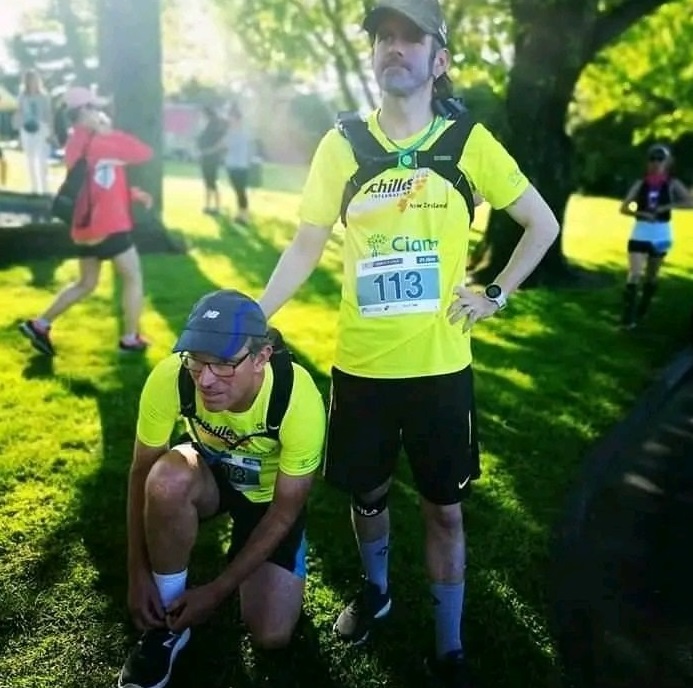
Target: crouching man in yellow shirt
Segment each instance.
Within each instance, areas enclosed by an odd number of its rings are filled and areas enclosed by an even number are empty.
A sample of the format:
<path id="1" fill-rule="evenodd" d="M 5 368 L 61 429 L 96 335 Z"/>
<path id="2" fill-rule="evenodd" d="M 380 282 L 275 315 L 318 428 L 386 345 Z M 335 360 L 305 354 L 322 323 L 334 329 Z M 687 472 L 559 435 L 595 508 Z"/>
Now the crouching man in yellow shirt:
<path id="1" fill-rule="evenodd" d="M 172 354 L 154 367 L 142 390 L 128 496 L 128 604 L 135 624 L 144 633 L 127 659 L 119 676 L 119 688 L 163 688 L 169 681 L 176 657 L 190 639 L 191 627 L 204 622 L 227 597 L 239 590 L 242 617 L 257 647 L 277 649 L 288 645 L 300 614 L 304 589 L 306 548 L 305 525 L 306 501 L 321 457 L 326 425 L 324 403 L 312 379 L 270 336 L 264 314 L 256 302 L 240 292 L 224 290 L 205 295 L 193 308 Z M 227 566 L 210 583 L 186 590 L 187 567 L 200 522 L 225 513 L 233 520 Z M 188 432 L 173 443 L 168 440 L 181 416 Z"/>

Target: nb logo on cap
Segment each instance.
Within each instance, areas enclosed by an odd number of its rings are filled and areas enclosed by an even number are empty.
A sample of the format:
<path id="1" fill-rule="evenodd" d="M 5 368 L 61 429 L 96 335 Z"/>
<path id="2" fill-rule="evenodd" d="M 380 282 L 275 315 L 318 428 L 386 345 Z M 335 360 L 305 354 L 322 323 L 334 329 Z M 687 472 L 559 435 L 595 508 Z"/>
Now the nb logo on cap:
<path id="1" fill-rule="evenodd" d="M 208 310 L 202 315 L 203 319 L 216 319 L 220 314 L 220 312 L 215 310 Z"/>

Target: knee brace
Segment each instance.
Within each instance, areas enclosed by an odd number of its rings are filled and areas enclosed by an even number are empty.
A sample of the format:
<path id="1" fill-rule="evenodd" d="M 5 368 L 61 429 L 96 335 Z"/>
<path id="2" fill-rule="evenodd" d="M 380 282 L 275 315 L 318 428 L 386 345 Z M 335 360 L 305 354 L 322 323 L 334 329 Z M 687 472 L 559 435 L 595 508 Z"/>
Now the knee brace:
<path id="1" fill-rule="evenodd" d="M 361 499 L 358 495 L 352 495 L 351 506 L 353 510 L 361 516 L 369 518 L 377 516 L 383 512 L 387 507 L 388 494 L 387 492 L 373 502 L 367 503 Z"/>

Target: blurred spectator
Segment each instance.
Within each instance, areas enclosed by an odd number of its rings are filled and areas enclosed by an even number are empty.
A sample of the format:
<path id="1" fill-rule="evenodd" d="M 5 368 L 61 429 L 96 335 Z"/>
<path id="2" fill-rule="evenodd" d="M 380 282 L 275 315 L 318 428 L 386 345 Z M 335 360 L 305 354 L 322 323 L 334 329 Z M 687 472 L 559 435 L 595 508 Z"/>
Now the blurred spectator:
<path id="1" fill-rule="evenodd" d="M 48 161 L 50 150 L 50 143 L 53 138 L 53 118 L 50 98 L 44 89 L 39 73 L 32 69 L 25 71 L 22 89 L 18 97 L 18 108 L 13 119 L 13 126 L 19 131 L 22 148 L 25 154 L 32 192 L 41 194 L 48 193 Z"/>
<path id="2" fill-rule="evenodd" d="M 226 141 L 227 146 L 226 151 L 225 163 L 231 184 L 236 194 L 237 200 L 237 207 L 236 222 L 245 225 L 249 223 L 249 206 L 247 192 L 249 181 L 249 170 L 254 157 L 254 147 L 253 140 L 244 123 L 242 114 L 238 106 L 234 105 L 231 109 L 229 115 L 229 126 Z"/>
<path id="3" fill-rule="evenodd" d="M 206 124 L 196 141 L 198 149 L 201 171 L 205 188 L 205 201 L 204 212 L 213 215 L 218 214 L 220 209 L 220 198 L 218 188 L 218 172 L 223 160 L 228 129 L 228 122 L 221 117 L 213 106 L 205 106 L 202 111 L 206 119 Z"/>
<path id="4" fill-rule="evenodd" d="M 71 237 L 76 245 L 79 258 L 79 279 L 60 292 L 46 311 L 36 318 L 23 322 L 19 328 L 37 350 L 47 355 L 56 354 L 49 332 L 55 319 L 75 304 L 88 296 L 97 286 L 103 261 L 110 259 L 122 281 L 122 306 L 124 331 L 118 342 L 120 352 L 143 352 L 149 344 L 139 334 L 140 319 L 143 305 L 143 284 L 139 256 L 132 237 L 134 225 L 130 206 L 132 201 L 139 201 L 151 207 L 151 196 L 140 189 L 128 185 L 125 169 L 127 165 L 141 164 L 149 160 L 153 154 L 151 148 L 132 135 L 113 129 L 109 119 L 98 107 L 106 104 L 88 89 L 76 87 L 64 94 L 70 119 L 75 124 L 66 145 L 65 160 L 69 169 L 82 159 L 87 161 L 87 175 L 85 183 L 78 196 L 71 228 Z"/>

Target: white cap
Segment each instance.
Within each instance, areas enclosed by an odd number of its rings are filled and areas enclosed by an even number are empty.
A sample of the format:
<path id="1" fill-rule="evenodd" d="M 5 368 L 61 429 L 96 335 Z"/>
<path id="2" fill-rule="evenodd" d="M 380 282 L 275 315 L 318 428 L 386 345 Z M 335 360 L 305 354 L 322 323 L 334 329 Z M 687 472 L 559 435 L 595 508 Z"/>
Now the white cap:
<path id="1" fill-rule="evenodd" d="M 76 109 L 87 106 L 102 107 L 108 103 L 107 99 L 97 96 L 91 89 L 77 86 L 68 89 L 63 96 L 64 101 L 68 109 Z"/>

